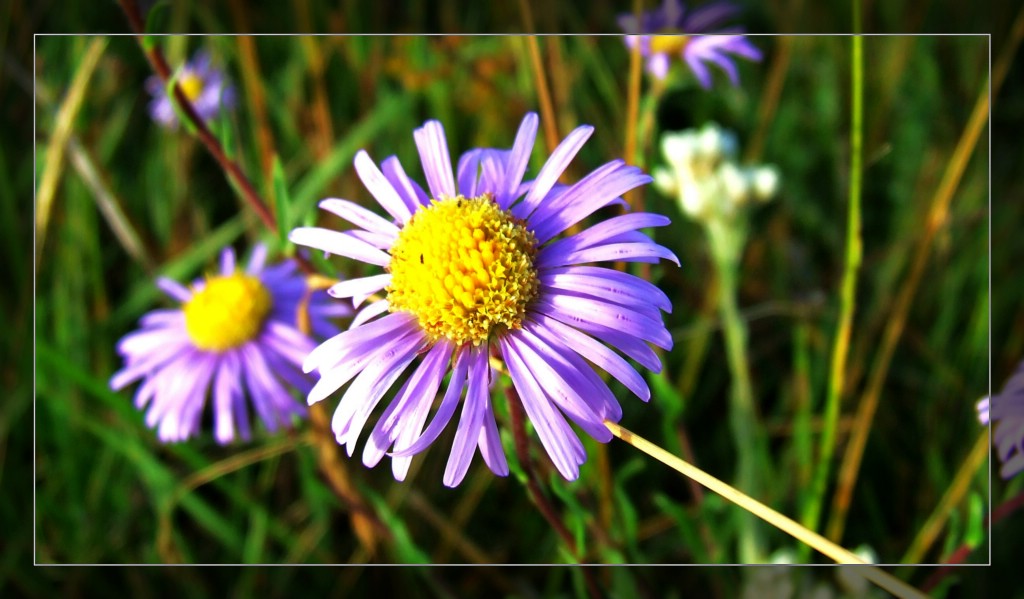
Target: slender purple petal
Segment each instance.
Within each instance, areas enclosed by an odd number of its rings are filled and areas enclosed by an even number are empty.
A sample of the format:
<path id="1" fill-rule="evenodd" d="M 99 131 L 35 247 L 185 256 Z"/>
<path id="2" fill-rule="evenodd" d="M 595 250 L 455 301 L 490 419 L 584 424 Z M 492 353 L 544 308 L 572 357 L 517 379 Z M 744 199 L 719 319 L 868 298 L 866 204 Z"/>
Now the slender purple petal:
<path id="1" fill-rule="evenodd" d="M 407 176 L 400 162 L 396 156 L 390 156 L 382 162 L 381 166 L 384 174 L 398 193 L 409 210 L 413 215 L 422 205 L 429 205 L 429 197 L 418 184 Z"/>
<path id="2" fill-rule="evenodd" d="M 470 359 L 470 352 L 468 348 L 464 347 L 456 350 L 455 362 L 449 384 L 441 403 L 430 423 L 417 439 L 413 440 L 408 447 L 392 450 L 391 455 L 397 457 L 412 456 L 424 450 L 437 439 L 450 420 L 458 405 L 460 396 L 465 385 Z"/>
<path id="3" fill-rule="evenodd" d="M 267 246 L 262 243 L 258 243 L 254 247 L 246 268 L 246 272 L 251 275 L 259 275 L 263 270 L 268 252 Z"/>
<path id="4" fill-rule="evenodd" d="M 587 248 L 606 241 L 622 233 L 632 232 L 642 228 L 667 226 L 671 223 L 670 219 L 662 215 L 649 213 L 631 213 L 611 218 L 589 227 L 583 231 L 570 237 L 560 239 L 544 248 L 541 252 L 541 258 L 545 252 L 561 251 L 563 249 L 569 251 Z"/>
<path id="5" fill-rule="evenodd" d="M 569 326 L 541 314 L 535 314 L 531 316 L 537 323 L 537 334 L 545 332 L 560 340 L 568 347 L 617 379 L 628 389 L 645 402 L 650 399 L 650 391 L 642 376 L 624 359 L 605 345 L 597 341 L 588 335 Z"/>
<path id="6" fill-rule="evenodd" d="M 391 273 L 384 274 L 345 280 L 331 286 L 328 290 L 329 295 L 337 299 L 366 295 L 371 295 L 385 288 L 391 281 Z"/>
<path id="7" fill-rule="evenodd" d="M 646 243 L 617 243 L 605 245 L 599 245 L 559 255 L 555 252 L 550 252 L 538 259 L 538 267 L 547 268 L 596 262 L 615 261 L 627 262 L 661 258 L 670 260 L 679 265 L 679 261 L 675 254 L 666 248 L 652 242 Z"/>
<path id="8" fill-rule="evenodd" d="M 510 375 L 529 419 L 533 424 L 542 444 L 558 470 L 568 480 L 575 480 L 579 474 L 579 465 L 585 461 L 585 452 L 578 438 L 563 418 L 551 404 L 530 371 L 509 344 L 507 338 L 499 338 L 499 345 Z"/>
<path id="9" fill-rule="evenodd" d="M 512 214 L 519 218 L 527 219 L 545 197 L 593 132 L 594 128 L 588 125 L 583 125 L 574 130 L 559 144 L 545 163 L 534 182 L 532 187 L 522 202 L 512 208 Z"/>
<path id="10" fill-rule="evenodd" d="M 332 425 L 338 443 L 344 445 L 349 456 L 353 454 L 360 433 L 371 412 L 383 396 L 411 363 L 427 341 L 422 336 L 419 342 L 406 342 L 402 348 L 395 348 L 378 355 L 356 379 L 343 396 L 335 414 Z"/>
<path id="11" fill-rule="evenodd" d="M 480 161 L 483 149 L 475 149 L 466 152 L 460 157 L 457 168 L 458 193 L 466 197 L 475 197 L 477 194 L 477 184 L 479 173 Z"/>
<path id="12" fill-rule="evenodd" d="M 443 479 L 443 485 L 450 487 L 456 487 L 464 478 L 476 449 L 488 401 L 489 371 L 487 360 L 487 344 L 470 348 L 469 369 L 469 387 L 451 451 Z"/>
<path id="13" fill-rule="evenodd" d="M 635 303 L 648 303 L 670 314 L 673 306 L 667 295 L 656 286 L 639 277 L 609 268 L 590 266 L 570 266 L 541 271 L 539 278 L 539 282 L 560 290 L 580 292 L 609 299 L 617 303 L 628 305 Z"/>
<path id="14" fill-rule="evenodd" d="M 541 356 L 533 344 L 526 342 L 527 333 L 524 328 L 507 335 L 506 341 L 516 352 L 549 398 L 578 425 L 594 438 L 602 442 L 608 442 L 612 437 L 611 433 L 602 423 L 602 418 L 591 404 L 582 398 L 572 384 L 566 380 L 571 379 L 578 383 L 582 377 L 572 375 L 566 363 L 559 363 L 557 369 L 551 355 Z M 537 342 L 535 335 L 531 341 Z"/>
<path id="15" fill-rule="evenodd" d="M 575 326 L 577 322 L 585 320 L 599 325 L 618 330 L 652 343 L 668 351 L 672 346 L 672 339 L 662 322 L 622 306 L 610 304 L 594 299 L 561 295 L 550 295 L 541 298 L 535 305 L 535 310 Z"/>
<path id="16" fill-rule="evenodd" d="M 539 119 L 536 113 L 531 112 L 526 114 L 521 123 L 514 141 L 511 154 L 506 164 L 505 183 L 505 189 L 500 191 L 496 199 L 499 206 L 506 210 L 518 196 L 518 190 L 527 169 L 535 142 L 539 123 Z"/>
<path id="17" fill-rule="evenodd" d="M 404 312 L 396 312 L 390 314 L 386 317 L 360 327 L 343 332 L 323 342 L 309 354 L 303 364 L 303 371 L 309 372 L 316 368 L 322 368 L 345 358 L 336 354 L 353 351 L 362 341 L 367 340 L 392 338 L 414 330 L 417 326 L 415 316 Z"/>
<path id="18" fill-rule="evenodd" d="M 492 472 L 499 476 L 505 476 L 509 475 L 509 469 L 495 419 L 493 408 L 489 399 L 484 404 L 483 424 L 478 441 L 480 452 L 485 462 Z"/>
<path id="19" fill-rule="evenodd" d="M 445 372 L 453 350 L 452 344 L 446 341 L 440 341 L 433 346 L 378 420 L 370 435 L 363 452 L 363 463 L 370 467 L 375 466 L 385 454 L 386 450 L 399 438 L 406 429 L 416 428 L 415 434 L 419 433 Z"/>
<path id="20" fill-rule="evenodd" d="M 288 238 L 292 243 L 305 246 L 372 264 L 386 267 L 390 262 L 390 256 L 379 249 L 365 242 L 339 232 L 315 227 L 300 227 L 291 231 Z"/>
<path id="21" fill-rule="evenodd" d="M 188 302 L 192 297 L 192 292 L 178 282 L 168 278 L 163 277 L 159 277 L 156 282 L 157 287 L 170 297 L 183 303 Z"/>
<path id="22" fill-rule="evenodd" d="M 387 178 L 381 171 L 365 151 L 361 150 L 355 156 L 354 165 L 358 175 L 365 186 L 384 209 L 400 223 L 405 223 L 411 215 L 411 211 Z"/>
<path id="23" fill-rule="evenodd" d="M 318 205 L 321 209 L 328 211 L 351 223 L 356 225 L 370 232 L 376 233 L 392 240 L 397 238 L 399 230 L 395 225 L 369 210 L 353 202 L 347 200 L 335 198 L 329 198 L 321 201 Z"/>
<path id="24" fill-rule="evenodd" d="M 420 128 L 414 131 L 414 137 L 431 194 L 433 198 L 438 199 L 442 197 L 455 197 L 457 193 L 453 177 L 450 157 L 443 127 L 439 121 L 433 120 L 427 122 Z"/>
<path id="25" fill-rule="evenodd" d="M 221 273 L 223 275 L 229 275 L 234 274 L 236 266 L 236 256 L 233 248 L 228 247 L 221 251 L 220 261 Z"/>

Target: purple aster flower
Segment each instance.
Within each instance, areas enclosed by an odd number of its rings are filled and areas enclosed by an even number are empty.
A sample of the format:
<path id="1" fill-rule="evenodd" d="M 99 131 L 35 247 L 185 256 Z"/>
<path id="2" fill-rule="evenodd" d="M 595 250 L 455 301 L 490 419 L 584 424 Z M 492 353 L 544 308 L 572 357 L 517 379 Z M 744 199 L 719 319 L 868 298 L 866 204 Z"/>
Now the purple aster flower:
<path id="1" fill-rule="evenodd" d="M 761 53 L 744 35 L 720 35 L 743 32 L 741 27 L 719 28 L 722 23 L 737 13 L 739 8 L 727 2 L 715 2 L 689 11 L 677 0 L 664 0 L 660 8 L 642 14 L 638 20 L 633 14 L 620 15 L 618 21 L 621 28 L 628 34 L 624 40 L 627 46 L 632 48 L 639 44 L 641 54 L 647 58 L 646 68 L 649 73 L 660 79 L 667 77 L 671 56 L 678 55 L 684 59 L 704 89 L 711 88 L 712 77 L 705 63 L 714 63 L 726 73 L 734 86 L 739 84 L 738 72 L 729 55 L 734 55 L 758 62 L 762 57 Z"/>
<path id="2" fill-rule="evenodd" d="M 251 436 L 245 398 L 246 389 L 257 414 L 270 432 L 290 425 L 291 416 L 304 416 L 307 408 L 293 398 L 289 389 L 309 392 L 313 382 L 299 370 L 303 359 L 316 343 L 296 326 L 300 306 L 308 302 L 309 328 L 321 338 L 336 334 L 340 331 L 328 318 L 350 314 L 352 309 L 331 300 L 324 291 L 309 291 L 304 277 L 293 260 L 265 268 L 266 247 L 257 245 L 245 270 L 236 269 L 234 250 L 227 248 L 221 253 L 220 273 L 195 282 L 189 289 L 167 278 L 158 279 L 158 286 L 173 299 L 183 302 L 181 308 L 153 310 L 140 320 L 141 328 L 119 340 L 117 348 L 126 363 L 110 380 L 111 389 L 119 390 L 139 379 L 143 381 L 136 394 L 135 405 L 140 409 L 147 406 L 146 425 L 157 430 L 162 442 L 182 441 L 198 433 L 208 392 L 212 386 L 215 437 L 220 444 L 230 442 L 238 436 L 247 441 Z"/>
<path id="3" fill-rule="evenodd" d="M 318 370 L 320 378 L 307 397 L 312 405 L 348 384 L 334 415 L 332 429 L 350 455 L 369 416 L 407 369 L 412 371 L 374 424 L 363 450 L 363 463 L 371 467 L 389 453 L 395 478 L 404 479 L 413 455 L 429 447 L 462 407 L 443 483 L 455 487 L 463 479 L 478 448 L 490 470 L 503 477 L 508 471 L 489 390 L 493 365 L 502 363 L 543 446 L 564 478 L 575 480 L 586 457 L 582 443 L 565 418 L 602 443 L 612 438 L 603 421 L 619 421 L 622 407 L 593 367 L 601 368 L 646 402 L 651 394 L 643 378 L 613 347 L 648 369 L 660 371 L 661 363 L 649 343 L 668 350 L 673 344 L 659 311 L 671 311 L 671 301 L 656 286 L 633 275 L 589 263 L 609 261 L 658 262 L 661 257 L 679 263 L 671 251 L 655 243 L 638 229 L 668 225 L 666 216 L 644 213 L 621 214 L 564 239 L 557 236 L 598 210 L 618 201 L 622 193 L 651 181 L 648 175 L 621 160 L 610 161 L 571 186 L 555 184 L 594 128 L 579 126 L 562 141 L 532 182 L 523 181 L 537 132 L 537 114 L 526 115 L 510 150 L 474 149 L 460 156 L 454 175 L 443 127 L 431 120 L 414 132 L 429 194 L 407 176 L 396 157 L 386 158 L 379 167 L 361 150 L 353 163 L 362 182 L 391 218 L 386 218 L 341 198 L 324 200 L 319 205 L 360 228 L 342 232 L 313 227 L 296 229 L 289 235 L 293 242 L 382 267 L 386 272 L 339 283 L 328 291 L 336 298 L 353 297 L 356 307 L 370 294 L 386 290 L 386 298 L 370 304 L 357 314 L 354 327 L 321 344 L 304 360 L 304 371 Z M 451 377 L 429 425 L 427 419 L 448 370 Z"/>
<path id="4" fill-rule="evenodd" d="M 1024 470 L 1024 362 L 1021 363 L 998 395 L 981 400 L 978 404 L 979 419 L 984 425 L 994 424 L 993 440 L 1000 458 L 1003 464 L 999 472 L 1004 479 L 1009 479 Z"/>
<path id="5" fill-rule="evenodd" d="M 206 121 L 215 117 L 222 108 L 229 109 L 235 105 L 235 90 L 228 82 L 223 71 L 213 66 L 209 53 L 200 50 L 181 70 L 177 77 L 177 82 L 199 117 Z M 153 97 L 149 106 L 150 114 L 154 120 L 169 128 L 177 128 L 178 120 L 171 98 L 167 94 L 166 85 L 159 77 L 153 76 L 146 80 L 146 89 Z"/>

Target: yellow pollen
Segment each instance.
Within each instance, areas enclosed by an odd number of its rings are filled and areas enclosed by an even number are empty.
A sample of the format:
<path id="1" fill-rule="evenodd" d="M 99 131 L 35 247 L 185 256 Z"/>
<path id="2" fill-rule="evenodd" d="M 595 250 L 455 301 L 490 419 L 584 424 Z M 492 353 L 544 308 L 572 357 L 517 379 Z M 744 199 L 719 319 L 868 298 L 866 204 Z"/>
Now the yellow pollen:
<path id="1" fill-rule="evenodd" d="M 200 77 L 192 73 L 187 73 L 179 78 L 178 83 L 187 99 L 191 102 L 197 101 L 204 88 L 204 82 Z"/>
<path id="2" fill-rule="evenodd" d="M 521 221 L 499 207 L 488 194 L 473 198 L 457 197 L 431 200 L 431 205 L 416 212 L 402 230 L 391 250 L 390 272 L 393 278 L 387 289 L 390 311 L 406 311 L 416 316 L 420 325 L 432 341 L 447 339 L 459 345 L 469 342 L 479 346 L 496 328 L 519 329 L 527 306 L 537 295 L 538 284 L 534 260 L 537 240 Z"/>
<path id="3" fill-rule="evenodd" d="M 650 51 L 654 54 L 667 53 L 676 54 L 682 51 L 688 42 L 690 36 L 684 35 L 652 35 L 650 38 Z"/>
<path id="4" fill-rule="evenodd" d="M 197 348 L 212 351 L 222 351 L 242 345 L 258 335 L 272 306 L 271 296 L 258 278 L 240 273 L 224 276 L 209 276 L 203 289 L 195 292 L 192 298 L 183 306 L 187 332 Z"/>

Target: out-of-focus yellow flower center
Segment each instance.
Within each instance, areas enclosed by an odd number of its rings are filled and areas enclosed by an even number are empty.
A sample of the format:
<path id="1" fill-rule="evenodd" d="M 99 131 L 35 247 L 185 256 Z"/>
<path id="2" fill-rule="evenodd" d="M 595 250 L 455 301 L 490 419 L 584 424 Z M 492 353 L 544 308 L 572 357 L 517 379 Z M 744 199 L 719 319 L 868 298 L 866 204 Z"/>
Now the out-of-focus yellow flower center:
<path id="1" fill-rule="evenodd" d="M 204 88 L 204 83 L 202 78 L 193 73 L 185 73 L 178 81 L 182 91 L 186 97 L 191 102 L 197 101 Z"/>
<path id="2" fill-rule="evenodd" d="M 673 54 L 677 54 L 683 50 L 689 40 L 689 36 L 685 35 L 652 35 L 650 38 L 650 51 L 654 54 L 666 53 Z"/>
<path id="3" fill-rule="evenodd" d="M 208 278 L 202 290 L 195 292 L 193 296 L 183 307 L 187 332 L 197 348 L 212 351 L 222 351 L 242 345 L 257 336 L 272 306 L 271 295 L 257 277 L 238 273 L 226 276 L 213 276 Z"/>
<path id="4" fill-rule="evenodd" d="M 534 261 L 536 238 L 521 221 L 499 207 L 488 194 L 473 198 L 462 197 L 433 199 L 430 206 L 419 210 L 404 227 L 392 248 L 389 269 L 393 278 L 387 289 L 390 310 L 411 312 L 433 342 L 443 337 L 459 345 L 469 342 L 479 346 L 498 327 L 519 328 L 528 303 L 537 295 L 538 283 Z"/>

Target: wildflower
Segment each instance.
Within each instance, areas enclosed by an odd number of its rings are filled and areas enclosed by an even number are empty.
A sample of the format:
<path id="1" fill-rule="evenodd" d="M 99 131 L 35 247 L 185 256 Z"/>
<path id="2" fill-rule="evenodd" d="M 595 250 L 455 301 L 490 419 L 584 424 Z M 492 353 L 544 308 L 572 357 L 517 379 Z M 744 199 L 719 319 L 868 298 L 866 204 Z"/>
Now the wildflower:
<path id="1" fill-rule="evenodd" d="M 713 63 L 725 71 L 734 86 L 739 84 L 738 72 L 729 55 L 739 56 L 756 62 L 762 59 L 761 51 L 742 35 L 722 35 L 741 33 L 743 28 L 737 27 L 718 29 L 721 24 L 738 12 L 738 8 L 726 2 L 714 2 L 690 11 L 677 0 L 664 0 L 660 8 L 642 14 L 639 20 L 632 14 L 621 14 L 618 19 L 620 27 L 628 34 L 623 40 L 630 49 L 639 45 L 641 54 L 647 58 L 646 68 L 649 73 L 659 79 L 663 79 L 668 75 L 671 57 L 677 55 L 684 59 L 704 89 L 710 89 L 713 79 L 705 63 Z"/>
<path id="2" fill-rule="evenodd" d="M 222 108 L 229 109 L 235 105 L 235 92 L 233 86 L 229 84 L 223 71 L 213 66 L 210 55 L 204 51 L 199 51 L 178 73 L 176 80 L 182 91 L 193 107 L 200 118 L 206 121 L 215 118 Z M 171 99 L 168 95 L 165 83 L 159 77 L 153 76 L 146 81 L 146 89 L 153 97 L 149 105 L 151 117 L 160 124 L 172 129 L 177 127 L 178 119 Z"/>
<path id="3" fill-rule="evenodd" d="M 775 193 L 778 186 L 778 173 L 773 166 L 742 167 L 737 165 L 738 143 L 734 133 L 710 123 L 701 129 L 663 134 L 661 141 L 662 151 L 669 168 L 656 168 L 653 173 L 656 187 L 665 194 L 676 196 L 684 213 L 701 222 L 718 221 L 731 222 L 737 219 L 744 207 L 755 202 L 767 202 Z"/>
<path id="4" fill-rule="evenodd" d="M 1024 470 L 1024 361 L 1021 361 L 1012 377 L 1006 382 L 1000 394 L 982 400 L 978 403 L 979 419 L 983 425 L 994 424 L 993 438 L 999 457 L 1003 464 L 1000 470 L 1001 477 L 1008 480 Z"/>
<path id="5" fill-rule="evenodd" d="M 244 271 L 236 269 L 234 251 L 227 247 L 220 256 L 220 273 L 192 283 L 191 290 L 170 279 L 160 278 L 157 285 L 168 295 L 183 304 L 180 308 L 155 310 L 142 317 L 139 330 L 126 335 L 116 346 L 126 363 L 110 380 L 111 389 L 119 390 L 139 379 L 143 381 L 134 398 L 137 409 L 147 407 L 146 425 L 156 429 L 162 442 L 182 441 L 198 433 L 208 392 L 212 384 L 213 412 L 216 441 L 223 443 L 252 437 L 244 395 L 247 387 L 253 407 L 269 431 L 289 426 L 292 416 L 304 416 L 307 409 L 290 395 L 290 387 L 307 393 L 313 382 L 299 370 L 301 362 L 316 343 L 295 326 L 300 306 L 308 301 L 310 330 L 324 338 L 339 331 L 328 319 L 351 311 L 330 300 L 323 291 L 310 292 L 294 260 L 265 268 L 266 247 L 258 245 Z"/>
<path id="6" fill-rule="evenodd" d="M 573 185 L 556 187 L 557 180 L 594 129 L 581 125 L 564 139 L 532 182 L 522 182 L 539 124 L 535 113 L 524 117 L 511 151 L 480 148 L 462 154 L 454 178 L 443 126 L 430 120 L 414 133 L 430 195 L 406 175 L 395 156 L 383 160 L 380 170 L 364 150 L 357 154 L 354 167 L 364 184 L 393 220 L 386 219 L 345 199 L 326 199 L 319 206 L 363 228 L 345 232 L 299 227 L 289 235 L 293 242 L 383 267 L 386 273 L 342 282 L 328 291 L 336 298 L 353 297 L 356 307 L 370 294 L 385 290 L 387 297 L 360 310 L 355 320 L 359 325 L 321 344 L 304 362 L 304 371 L 319 370 L 320 379 L 308 396 L 309 403 L 317 403 L 351 381 L 335 413 L 332 426 L 338 440 L 351 453 L 368 418 L 387 391 L 421 354 L 422 359 L 378 419 L 363 449 L 363 464 L 374 467 L 391 447 L 393 476 L 402 481 L 414 455 L 428 447 L 452 419 L 465 389 L 466 393 L 443 481 L 449 487 L 461 482 L 478 447 L 487 467 L 500 476 L 509 473 L 490 396 L 491 360 L 504 365 L 545 450 L 565 479 L 574 480 L 587 456 L 563 414 L 594 438 L 605 443 L 612 437 L 602 421 L 619 421 L 622 407 L 588 361 L 611 374 L 645 402 L 651 394 L 640 374 L 608 345 L 656 372 L 661 363 L 647 342 L 668 350 L 673 343 L 658 310 L 671 310 L 669 298 L 650 282 L 613 269 L 583 264 L 611 260 L 653 262 L 677 258 L 637 229 L 670 224 L 664 216 L 644 213 L 622 214 L 566 238 L 555 237 L 628 191 L 652 180 L 639 169 L 615 159 Z M 450 365 L 451 379 L 430 424 L 423 427 Z"/>

